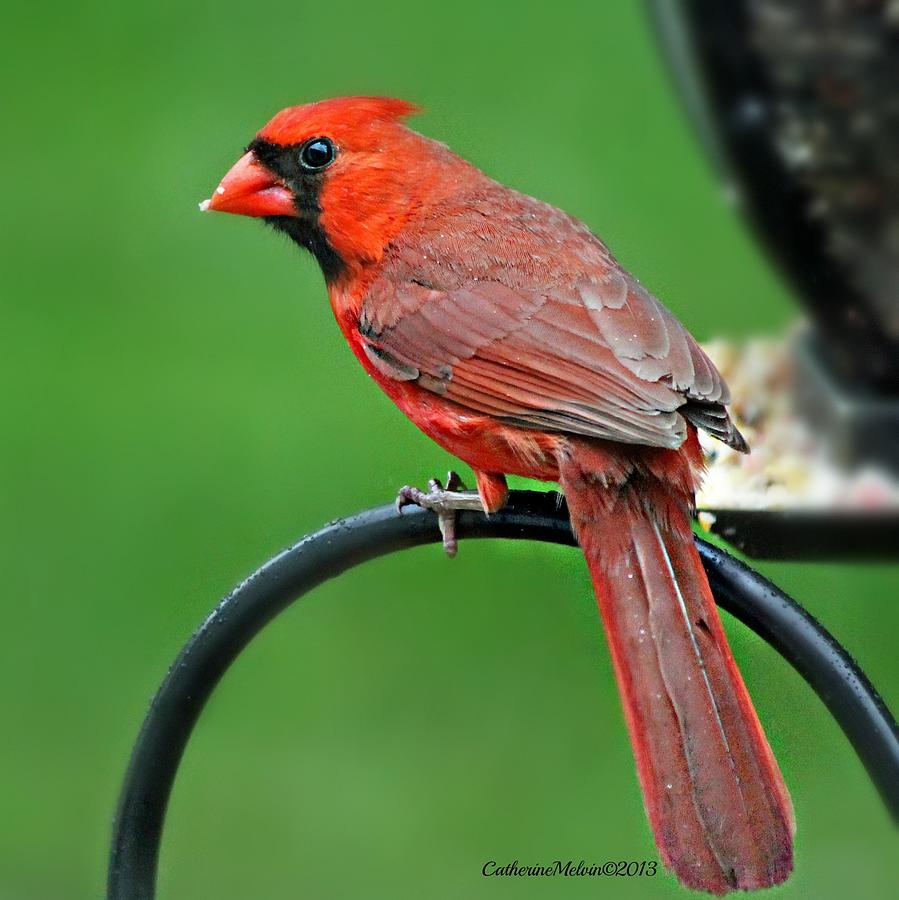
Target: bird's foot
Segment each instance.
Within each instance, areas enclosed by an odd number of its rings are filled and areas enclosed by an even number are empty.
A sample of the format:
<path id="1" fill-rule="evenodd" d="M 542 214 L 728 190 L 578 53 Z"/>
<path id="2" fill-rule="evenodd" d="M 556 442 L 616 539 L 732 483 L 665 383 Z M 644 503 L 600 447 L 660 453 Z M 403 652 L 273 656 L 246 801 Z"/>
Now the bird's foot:
<path id="1" fill-rule="evenodd" d="M 456 524 L 457 513 L 462 510 L 484 511 L 479 494 L 475 491 L 468 491 L 456 472 L 448 472 L 445 489 L 438 479 L 431 479 L 428 484 L 428 492 L 408 485 L 399 490 L 395 504 L 399 513 L 407 505 L 415 505 L 435 512 L 438 517 L 438 523 L 443 540 L 443 547 L 448 556 L 453 557 L 457 553 Z"/>

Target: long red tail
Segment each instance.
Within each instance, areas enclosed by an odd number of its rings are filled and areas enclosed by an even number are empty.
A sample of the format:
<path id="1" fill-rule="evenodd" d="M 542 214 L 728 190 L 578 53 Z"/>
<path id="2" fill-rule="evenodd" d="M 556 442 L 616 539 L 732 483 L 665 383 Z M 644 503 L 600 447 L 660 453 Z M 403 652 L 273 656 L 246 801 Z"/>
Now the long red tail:
<path id="1" fill-rule="evenodd" d="M 686 886 L 715 893 L 772 886 L 786 879 L 792 868 L 793 815 L 789 795 L 730 650 L 682 505 L 669 495 L 646 503 L 644 496 L 610 502 L 610 494 L 622 489 L 578 473 L 567 478 L 563 469 L 562 479 L 572 519 L 592 577 L 610 648 L 648 814 L 663 861 Z M 660 490 L 655 481 L 648 490 Z"/>

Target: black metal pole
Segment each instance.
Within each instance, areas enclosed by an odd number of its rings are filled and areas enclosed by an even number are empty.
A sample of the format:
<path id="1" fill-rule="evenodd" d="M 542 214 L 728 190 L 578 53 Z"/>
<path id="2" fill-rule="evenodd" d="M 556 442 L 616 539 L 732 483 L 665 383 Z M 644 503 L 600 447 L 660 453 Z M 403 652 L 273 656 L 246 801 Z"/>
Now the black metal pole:
<path id="1" fill-rule="evenodd" d="M 123 786 L 114 830 L 107 891 L 108 900 L 150 900 L 154 897 L 158 858 L 165 813 L 178 765 L 195 724 L 218 681 L 247 644 L 278 613 L 319 584 L 367 560 L 410 547 L 441 541 L 434 514 L 410 506 L 400 516 L 391 504 L 331 524 L 274 557 L 223 599 L 185 646 L 166 677 L 152 703 L 135 746 Z M 899 729 L 880 697 L 844 649 L 805 611 L 765 579 L 721 550 L 699 540 L 698 545 L 718 603 L 763 637 L 789 661 L 821 697 L 853 745 L 895 818 L 899 819 Z M 460 514 L 458 536 L 540 540 L 572 546 L 574 542 L 564 505 L 560 506 L 555 493 L 513 492 L 508 507 L 489 518 L 477 513 Z"/>

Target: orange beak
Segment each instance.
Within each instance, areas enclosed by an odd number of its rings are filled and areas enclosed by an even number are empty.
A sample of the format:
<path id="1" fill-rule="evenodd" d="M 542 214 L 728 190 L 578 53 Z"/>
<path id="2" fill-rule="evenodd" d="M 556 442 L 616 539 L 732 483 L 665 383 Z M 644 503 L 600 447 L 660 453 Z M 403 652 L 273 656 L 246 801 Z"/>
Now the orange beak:
<path id="1" fill-rule="evenodd" d="M 298 216 L 291 192 L 279 179 L 260 164 L 252 152 L 247 152 L 234 165 L 222 180 L 211 198 L 199 203 L 201 211 L 212 210 L 255 217 L 276 216 Z"/>

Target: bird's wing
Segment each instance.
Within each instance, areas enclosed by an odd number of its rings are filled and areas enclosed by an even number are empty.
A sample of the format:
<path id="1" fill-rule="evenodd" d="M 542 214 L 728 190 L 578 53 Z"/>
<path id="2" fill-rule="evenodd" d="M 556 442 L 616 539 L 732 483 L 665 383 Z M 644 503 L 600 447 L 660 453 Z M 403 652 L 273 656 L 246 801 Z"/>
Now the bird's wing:
<path id="1" fill-rule="evenodd" d="M 470 409 L 520 426 L 654 446 L 677 448 L 686 437 L 685 418 L 738 447 L 742 440 L 726 414 L 727 388 L 717 370 L 685 328 L 655 298 L 617 264 L 605 248 L 584 226 L 555 209 L 522 197 L 513 210 L 476 206 L 456 213 L 450 224 L 429 224 L 396 246 L 364 299 L 358 326 L 370 361 L 387 377 L 418 383 L 423 388 Z"/>

